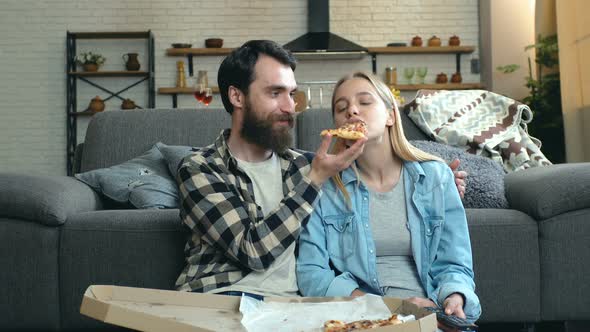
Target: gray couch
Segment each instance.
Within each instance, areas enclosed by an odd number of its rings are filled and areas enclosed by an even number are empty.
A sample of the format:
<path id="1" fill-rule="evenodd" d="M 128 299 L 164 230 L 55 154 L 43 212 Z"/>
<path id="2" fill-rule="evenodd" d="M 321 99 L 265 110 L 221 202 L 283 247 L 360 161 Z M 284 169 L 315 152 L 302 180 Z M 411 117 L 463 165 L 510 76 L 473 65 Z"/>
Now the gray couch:
<path id="1" fill-rule="evenodd" d="M 54 330 L 108 327 L 78 313 L 83 293 L 90 284 L 110 284 L 152 288 L 171 289 L 184 263 L 183 249 L 188 233 L 179 221 L 178 210 L 138 210 L 119 205 L 105 199 L 74 178 L 62 176 L 38 176 L 33 174 L 3 173 L 0 177 L 0 297 L 0 330 L 29 329 Z M 480 322 L 535 322 L 551 320 L 589 320 L 590 274 L 590 164 L 565 164 L 513 173 L 505 177 L 505 190 L 511 209 L 467 209 L 474 258 L 477 292 L 481 299 L 483 313 Z M 229 127 L 230 116 L 223 110 L 143 110 L 99 113 L 92 118 L 84 143 L 77 152 L 77 171 L 82 172 L 118 164 L 142 154 L 159 141 L 167 144 L 201 146 L 211 143 L 222 128 Z M 310 110 L 298 117 L 294 134 L 297 148 L 314 151 L 317 146 L 319 130 L 331 126 L 330 111 Z M 412 139 L 427 139 L 404 115 L 403 119 L 406 135 Z"/>

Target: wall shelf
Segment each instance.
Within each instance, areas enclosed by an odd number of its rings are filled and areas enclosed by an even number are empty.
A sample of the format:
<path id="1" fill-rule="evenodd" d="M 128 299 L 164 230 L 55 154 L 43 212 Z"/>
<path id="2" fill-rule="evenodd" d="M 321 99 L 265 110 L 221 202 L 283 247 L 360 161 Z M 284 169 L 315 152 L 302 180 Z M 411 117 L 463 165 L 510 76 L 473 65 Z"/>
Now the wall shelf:
<path id="1" fill-rule="evenodd" d="M 104 32 L 69 32 L 70 36 L 75 39 L 147 39 L 151 37 L 151 31 L 128 32 L 106 31 Z"/>
<path id="2" fill-rule="evenodd" d="M 476 46 L 455 46 L 421 47 L 403 46 L 401 47 L 368 47 L 368 53 L 372 58 L 372 65 L 373 73 L 377 75 L 377 55 L 384 55 L 423 54 L 456 54 L 456 72 L 460 72 L 460 58 L 462 54 L 469 54 L 475 52 Z M 194 71 L 193 60 L 193 56 L 224 56 L 230 54 L 235 48 L 168 48 L 165 53 L 169 56 L 186 56 L 188 61 L 188 68 L 189 76 L 193 76 Z M 480 83 L 448 83 L 446 84 L 403 84 L 395 85 L 396 88 L 402 91 L 408 91 L 424 89 L 434 89 L 454 90 L 465 89 L 482 89 L 485 87 Z M 177 108 L 177 98 L 178 94 L 192 94 L 195 90 L 189 87 L 185 88 L 164 87 L 158 89 L 158 94 L 164 94 L 171 95 L 173 99 L 173 107 Z M 218 94 L 218 87 L 213 87 L 213 92 Z"/>
<path id="3" fill-rule="evenodd" d="M 443 84 L 397 84 L 393 86 L 400 91 L 411 91 L 423 89 L 438 90 L 454 90 L 477 89 L 483 89 L 484 85 L 480 83 L 447 83 Z"/>
<path id="4" fill-rule="evenodd" d="M 173 108 L 177 108 L 178 102 L 178 95 L 181 94 L 190 94 L 192 95 L 195 91 L 196 90 L 192 87 L 186 87 L 182 88 L 176 87 L 161 87 L 163 88 L 158 88 L 158 93 L 161 94 L 171 95 L 172 96 L 172 100 Z M 212 93 L 216 94 L 219 93 L 219 88 L 215 86 L 216 87 L 208 87 L 211 88 Z"/>
<path id="5" fill-rule="evenodd" d="M 369 53 L 382 54 L 465 54 L 472 53 L 476 50 L 474 46 L 450 46 L 428 47 L 420 47 L 405 46 L 401 47 L 369 47 L 368 50 Z"/>
<path id="6" fill-rule="evenodd" d="M 93 72 L 75 71 L 71 71 L 67 74 L 80 77 L 132 77 L 143 76 L 147 77 L 151 74 L 149 72 L 141 71 L 101 71 Z"/>
<path id="7" fill-rule="evenodd" d="M 172 56 L 199 55 L 228 55 L 235 48 L 168 48 L 166 52 L 167 55 Z"/>
<path id="8" fill-rule="evenodd" d="M 456 72 L 460 73 L 461 71 L 460 63 L 461 55 L 473 53 L 475 50 L 475 46 L 451 46 L 423 47 L 404 46 L 400 47 L 379 47 L 367 48 L 372 57 L 372 69 L 374 74 L 377 74 L 377 55 L 398 54 L 456 54 Z"/>
<path id="9" fill-rule="evenodd" d="M 195 90 L 194 88 L 190 87 L 179 88 L 177 87 L 161 87 L 163 88 L 158 88 L 158 93 L 161 94 L 193 94 Z M 215 86 L 216 87 L 208 87 L 212 89 L 212 93 L 219 93 L 219 88 Z"/>

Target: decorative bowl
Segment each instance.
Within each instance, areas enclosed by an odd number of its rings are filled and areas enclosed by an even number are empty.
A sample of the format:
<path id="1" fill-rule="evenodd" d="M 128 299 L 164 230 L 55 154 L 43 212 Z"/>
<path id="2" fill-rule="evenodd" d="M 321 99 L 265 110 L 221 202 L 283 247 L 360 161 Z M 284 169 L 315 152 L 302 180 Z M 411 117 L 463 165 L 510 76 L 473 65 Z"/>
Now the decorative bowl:
<path id="1" fill-rule="evenodd" d="M 191 48 L 192 46 L 192 44 L 186 43 L 173 43 L 172 46 L 174 48 Z"/>
<path id="2" fill-rule="evenodd" d="M 223 39 L 219 38 L 210 38 L 205 40 L 205 46 L 208 48 L 221 48 L 223 45 Z"/>

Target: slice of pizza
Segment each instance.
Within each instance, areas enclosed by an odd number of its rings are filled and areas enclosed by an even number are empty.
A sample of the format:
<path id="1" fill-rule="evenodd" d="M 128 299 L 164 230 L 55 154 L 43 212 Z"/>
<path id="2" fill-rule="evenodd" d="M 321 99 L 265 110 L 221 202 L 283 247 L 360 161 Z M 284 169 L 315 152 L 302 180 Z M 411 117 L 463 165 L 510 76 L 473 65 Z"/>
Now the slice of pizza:
<path id="1" fill-rule="evenodd" d="M 367 320 L 361 320 L 348 323 L 336 320 L 329 320 L 324 323 L 324 332 L 346 332 L 358 330 L 373 329 L 378 327 L 401 324 L 403 322 L 397 318 L 397 314 L 393 314 L 392 316 L 387 319 Z"/>
<path id="2" fill-rule="evenodd" d="M 329 320 L 324 323 L 324 332 L 338 332 L 347 331 L 346 328 L 346 323 L 342 321 L 336 320 Z"/>
<path id="3" fill-rule="evenodd" d="M 356 140 L 366 136 L 367 132 L 367 124 L 363 121 L 358 121 L 356 122 L 348 123 L 336 129 L 327 129 L 322 131 L 320 135 L 323 136 L 330 134 L 330 135 L 339 137 L 345 139 Z"/>

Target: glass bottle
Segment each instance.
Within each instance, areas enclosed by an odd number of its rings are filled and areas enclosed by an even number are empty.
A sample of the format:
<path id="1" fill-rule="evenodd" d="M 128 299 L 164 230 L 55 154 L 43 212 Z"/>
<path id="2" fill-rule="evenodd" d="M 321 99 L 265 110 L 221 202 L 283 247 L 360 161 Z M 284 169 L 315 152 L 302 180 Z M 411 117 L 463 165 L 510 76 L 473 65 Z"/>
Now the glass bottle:
<path id="1" fill-rule="evenodd" d="M 393 67 L 391 66 L 386 68 L 386 72 L 385 79 L 386 84 L 390 86 L 397 84 L 397 71 L 396 67 Z"/>

